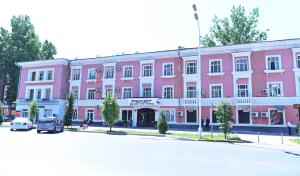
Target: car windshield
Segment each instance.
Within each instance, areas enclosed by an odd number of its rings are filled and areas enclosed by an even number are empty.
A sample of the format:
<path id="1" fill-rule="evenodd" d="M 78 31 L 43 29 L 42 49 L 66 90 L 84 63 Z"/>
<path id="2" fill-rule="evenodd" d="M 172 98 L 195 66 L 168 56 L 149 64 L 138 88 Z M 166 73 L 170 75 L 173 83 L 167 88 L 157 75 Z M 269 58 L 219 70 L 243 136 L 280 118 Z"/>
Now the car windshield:
<path id="1" fill-rule="evenodd" d="M 26 122 L 27 120 L 27 118 L 16 118 L 15 117 L 14 122 Z"/>
<path id="2" fill-rule="evenodd" d="M 51 123 L 55 120 L 54 119 L 50 118 L 41 118 L 40 120 L 39 118 L 39 123 Z"/>

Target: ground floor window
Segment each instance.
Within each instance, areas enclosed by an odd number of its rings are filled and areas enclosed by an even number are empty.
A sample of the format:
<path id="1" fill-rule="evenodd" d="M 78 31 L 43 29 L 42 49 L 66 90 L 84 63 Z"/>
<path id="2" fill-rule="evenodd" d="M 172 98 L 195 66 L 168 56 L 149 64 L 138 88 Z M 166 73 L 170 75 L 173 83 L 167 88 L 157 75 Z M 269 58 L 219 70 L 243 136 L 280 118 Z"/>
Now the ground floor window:
<path id="1" fill-rule="evenodd" d="M 238 110 L 238 123 L 241 124 L 249 124 L 250 122 L 250 111 L 248 110 Z"/>
<path id="2" fill-rule="evenodd" d="M 197 121 L 197 110 L 186 110 L 186 122 L 189 123 L 196 123 Z"/>
<path id="3" fill-rule="evenodd" d="M 52 109 L 44 109 L 44 117 L 48 117 L 52 116 Z"/>
<path id="4" fill-rule="evenodd" d="M 72 118 L 73 120 L 77 120 L 77 110 L 74 110 L 73 113 Z"/>
<path id="5" fill-rule="evenodd" d="M 86 113 L 86 119 L 91 120 L 89 121 L 93 121 L 94 117 L 94 110 L 87 110 Z"/>
<path id="6" fill-rule="evenodd" d="M 161 110 L 161 114 L 164 114 L 168 123 L 172 123 L 176 122 L 175 114 L 175 110 L 173 109 L 167 109 L 169 110 L 165 109 L 167 110 Z"/>
<path id="7" fill-rule="evenodd" d="M 28 109 L 22 109 L 21 112 L 21 117 L 28 117 Z"/>
<path id="8" fill-rule="evenodd" d="M 132 120 L 132 110 L 122 110 L 122 121 L 125 121 Z"/>
<path id="9" fill-rule="evenodd" d="M 211 115 L 212 119 L 212 123 L 218 123 L 216 114 L 216 110 L 212 110 L 211 114 L 212 113 Z"/>
<path id="10" fill-rule="evenodd" d="M 283 125 L 284 123 L 283 115 L 283 111 L 275 110 L 270 110 L 270 121 L 271 125 Z"/>

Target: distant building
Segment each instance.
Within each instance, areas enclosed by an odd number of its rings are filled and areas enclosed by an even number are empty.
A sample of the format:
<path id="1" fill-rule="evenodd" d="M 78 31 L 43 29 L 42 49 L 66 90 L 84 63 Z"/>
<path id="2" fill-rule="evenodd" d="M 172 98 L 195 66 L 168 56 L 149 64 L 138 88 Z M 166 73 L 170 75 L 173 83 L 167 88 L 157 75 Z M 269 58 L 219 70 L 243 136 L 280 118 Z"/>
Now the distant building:
<path id="1" fill-rule="evenodd" d="M 141 53 L 73 60 L 61 59 L 17 63 L 21 68 L 21 76 L 17 101 L 17 108 L 21 113 L 22 117 L 28 117 L 28 105 L 32 99 L 36 99 L 40 109 L 40 116 L 50 116 L 54 114 L 63 117 L 66 96 L 71 92 L 75 98 L 75 109 L 73 121 L 81 121 L 88 118 L 98 123 L 105 122 L 99 109 L 102 105 L 103 99 L 107 94 L 112 94 L 118 97 L 120 108 L 120 121 L 126 121 L 130 120 L 133 127 L 144 127 L 154 126 L 159 117 L 160 113 L 164 113 L 170 126 L 183 128 L 196 129 L 201 119 L 209 119 L 213 125 L 217 125 L 215 110 L 216 105 L 222 101 L 227 101 L 232 105 L 234 122 L 234 128 L 244 130 L 271 129 L 278 130 L 286 125 L 289 120 L 294 124 L 299 123 L 300 105 L 300 39 L 285 40 L 204 48 L 201 48 L 201 70 L 199 66 L 198 48 Z M 201 107 L 201 116 L 199 111 Z"/>

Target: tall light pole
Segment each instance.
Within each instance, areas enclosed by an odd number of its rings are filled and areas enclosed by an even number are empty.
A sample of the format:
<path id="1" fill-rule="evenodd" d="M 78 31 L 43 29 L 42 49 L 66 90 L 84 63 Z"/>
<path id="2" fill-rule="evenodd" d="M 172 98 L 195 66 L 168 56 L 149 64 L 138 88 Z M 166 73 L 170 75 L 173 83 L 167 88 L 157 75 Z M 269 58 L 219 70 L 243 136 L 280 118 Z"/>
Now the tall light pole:
<path id="1" fill-rule="evenodd" d="M 198 29 L 199 34 L 198 35 L 199 39 L 198 40 L 199 43 L 198 48 L 198 64 L 198 68 L 200 79 L 198 82 L 199 89 L 197 91 L 198 97 L 197 95 L 198 115 L 198 125 L 199 123 L 198 131 L 201 139 L 202 137 L 202 129 L 201 122 L 202 118 L 201 107 L 201 75 L 201 40 L 200 25 L 198 17 L 197 8 L 195 4 L 193 4 L 194 16 L 195 20 L 197 21 Z"/>

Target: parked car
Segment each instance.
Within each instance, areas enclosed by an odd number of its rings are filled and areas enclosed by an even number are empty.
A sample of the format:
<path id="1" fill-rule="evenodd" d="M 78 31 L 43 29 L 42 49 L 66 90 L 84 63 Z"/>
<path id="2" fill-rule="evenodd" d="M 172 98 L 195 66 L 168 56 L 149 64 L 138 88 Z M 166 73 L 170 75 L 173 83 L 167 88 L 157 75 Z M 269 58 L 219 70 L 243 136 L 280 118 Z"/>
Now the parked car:
<path id="1" fill-rule="evenodd" d="M 14 119 L 11 123 L 11 129 L 10 129 L 11 131 L 16 130 L 29 130 L 33 128 L 33 123 L 29 120 L 31 119 L 27 118 L 18 117 Z"/>
<path id="2" fill-rule="evenodd" d="M 40 133 L 41 131 L 45 131 L 53 133 L 58 132 L 63 132 L 64 130 L 64 126 L 62 121 L 57 117 L 43 117 L 45 118 L 41 118 L 38 120 L 37 127 L 37 133 Z"/>

